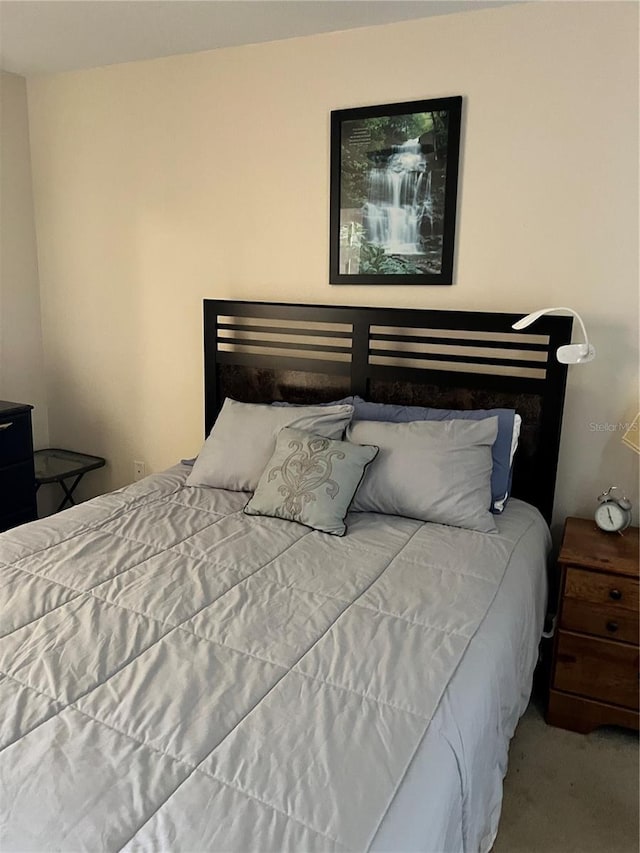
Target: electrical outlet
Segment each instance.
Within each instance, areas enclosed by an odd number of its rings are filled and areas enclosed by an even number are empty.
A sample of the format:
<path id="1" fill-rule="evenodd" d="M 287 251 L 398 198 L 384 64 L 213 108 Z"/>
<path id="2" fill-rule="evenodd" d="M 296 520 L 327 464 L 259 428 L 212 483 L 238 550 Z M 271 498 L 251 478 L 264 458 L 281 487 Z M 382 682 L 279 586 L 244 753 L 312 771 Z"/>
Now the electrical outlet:
<path id="1" fill-rule="evenodd" d="M 146 476 L 146 467 L 144 461 L 133 461 L 134 475 L 134 481 L 138 481 L 142 479 Z"/>

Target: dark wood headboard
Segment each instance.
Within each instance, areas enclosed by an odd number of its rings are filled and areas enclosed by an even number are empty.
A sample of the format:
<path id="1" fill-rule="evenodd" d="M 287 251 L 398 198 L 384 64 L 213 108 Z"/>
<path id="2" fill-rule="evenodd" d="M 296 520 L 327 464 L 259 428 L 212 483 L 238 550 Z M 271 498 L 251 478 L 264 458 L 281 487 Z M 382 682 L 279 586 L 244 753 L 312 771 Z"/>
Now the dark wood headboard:
<path id="1" fill-rule="evenodd" d="M 512 494 L 538 507 L 549 523 L 552 514 L 567 369 L 554 358 L 557 348 L 571 340 L 571 317 L 546 316 L 521 333 L 510 328 L 522 314 L 409 309 L 369 308 L 214 300 L 204 300 L 205 400 L 205 426 L 207 435 L 226 396 L 245 402 L 287 401 L 297 403 L 325 402 L 355 393 L 371 401 L 446 408 L 469 409 L 504 407 L 516 409 L 523 421 L 514 470 Z"/>

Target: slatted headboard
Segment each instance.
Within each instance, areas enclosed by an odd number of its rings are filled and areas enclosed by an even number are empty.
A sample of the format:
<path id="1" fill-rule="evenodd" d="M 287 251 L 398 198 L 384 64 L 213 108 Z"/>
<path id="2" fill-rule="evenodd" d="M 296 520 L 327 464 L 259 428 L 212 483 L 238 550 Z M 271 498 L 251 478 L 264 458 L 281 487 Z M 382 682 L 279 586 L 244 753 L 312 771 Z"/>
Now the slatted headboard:
<path id="1" fill-rule="evenodd" d="M 226 395 L 244 402 L 269 402 L 281 400 L 297 403 L 324 402 L 355 394 L 375 402 L 463 409 L 513 407 L 524 419 L 515 461 L 512 494 L 538 507 L 549 523 L 552 513 L 567 368 L 554 358 L 557 347 L 570 341 L 572 318 L 547 316 L 521 333 L 510 329 L 521 314 L 405 309 L 369 308 L 214 300 L 204 300 L 205 391 L 205 427 L 208 434 Z"/>

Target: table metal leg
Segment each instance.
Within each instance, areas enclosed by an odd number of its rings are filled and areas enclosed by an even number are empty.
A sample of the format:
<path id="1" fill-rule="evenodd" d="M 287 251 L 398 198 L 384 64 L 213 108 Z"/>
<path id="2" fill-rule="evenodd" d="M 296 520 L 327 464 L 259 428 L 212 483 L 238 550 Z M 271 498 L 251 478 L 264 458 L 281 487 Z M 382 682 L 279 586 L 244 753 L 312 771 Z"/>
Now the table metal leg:
<path id="1" fill-rule="evenodd" d="M 67 503 L 71 506 L 76 505 L 72 495 L 76 487 L 84 475 L 82 472 L 75 479 L 70 488 L 67 487 L 63 479 L 59 480 L 59 483 L 65 494 L 64 498 L 56 511 L 59 512 L 66 507 Z"/>

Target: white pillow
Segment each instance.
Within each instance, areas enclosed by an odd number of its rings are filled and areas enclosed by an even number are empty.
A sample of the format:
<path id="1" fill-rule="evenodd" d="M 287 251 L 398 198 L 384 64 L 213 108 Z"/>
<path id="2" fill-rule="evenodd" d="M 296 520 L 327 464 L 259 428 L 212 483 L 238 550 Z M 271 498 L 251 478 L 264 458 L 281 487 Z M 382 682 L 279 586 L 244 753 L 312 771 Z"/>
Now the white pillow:
<path id="1" fill-rule="evenodd" d="M 347 429 L 347 440 L 357 444 L 375 445 L 380 448 L 378 456 L 369 466 L 351 505 L 351 511 L 370 511 L 413 518 L 486 532 L 495 532 L 496 528 L 490 511 L 491 501 L 492 447 L 497 435 L 498 417 L 479 420 L 418 421 L 403 423 L 357 421 Z"/>
<path id="2" fill-rule="evenodd" d="M 353 405 L 276 407 L 266 404 L 243 403 L 227 398 L 186 482 L 190 486 L 201 485 L 238 491 L 254 491 L 261 475 L 275 449 L 277 433 L 284 427 L 292 427 L 333 439 L 341 439 L 353 415 Z"/>

